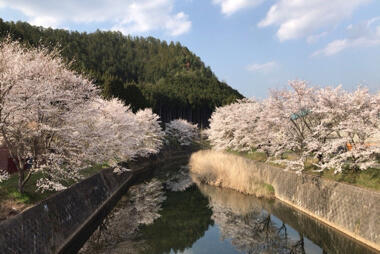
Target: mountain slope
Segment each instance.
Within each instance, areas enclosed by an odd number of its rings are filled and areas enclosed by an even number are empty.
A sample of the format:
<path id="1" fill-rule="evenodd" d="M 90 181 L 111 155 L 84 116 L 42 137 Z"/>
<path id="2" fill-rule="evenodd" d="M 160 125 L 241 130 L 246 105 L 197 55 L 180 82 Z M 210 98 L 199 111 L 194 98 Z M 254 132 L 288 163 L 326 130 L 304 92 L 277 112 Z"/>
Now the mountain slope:
<path id="1" fill-rule="evenodd" d="M 200 124 L 204 126 L 216 106 L 221 106 L 243 97 L 240 93 L 226 84 L 218 80 L 209 67 L 206 67 L 200 58 L 179 43 L 167 42 L 151 37 L 144 38 L 140 37 L 124 36 L 118 32 L 107 32 L 97 31 L 93 33 L 81 33 L 67 30 L 36 27 L 24 22 L 5 22 L 0 19 L 0 39 L 8 35 L 13 38 L 21 41 L 30 46 L 46 45 L 50 47 L 59 47 L 64 57 L 72 63 L 72 68 L 80 73 L 88 75 L 102 90 L 106 97 L 117 97 L 123 100 L 135 110 L 146 107 L 152 107 L 155 113 L 159 114 L 164 122 L 176 118 L 181 117 Z"/>

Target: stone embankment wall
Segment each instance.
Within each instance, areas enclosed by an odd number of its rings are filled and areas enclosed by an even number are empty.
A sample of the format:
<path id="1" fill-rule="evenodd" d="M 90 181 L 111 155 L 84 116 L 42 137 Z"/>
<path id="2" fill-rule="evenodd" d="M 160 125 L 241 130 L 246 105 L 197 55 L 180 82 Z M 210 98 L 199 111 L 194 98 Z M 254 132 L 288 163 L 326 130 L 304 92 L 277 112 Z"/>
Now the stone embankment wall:
<path id="1" fill-rule="evenodd" d="M 271 184 L 275 190 L 275 196 L 282 201 L 314 217 L 375 249 L 380 250 L 380 193 L 350 185 L 322 179 L 320 177 L 292 172 L 266 164 L 253 161 L 247 159 L 253 170 L 257 171 L 260 178 L 267 183 Z"/>
<path id="2" fill-rule="evenodd" d="M 274 189 L 274 194 L 276 198 L 301 211 L 329 225 L 379 251 L 380 251 L 380 192 L 320 178 L 321 177 L 305 174 L 298 174 L 293 171 L 286 171 L 281 168 L 251 160 L 231 153 L 209 150 L 205 150 L 192 154 L 190 161 L 190 169 L 200 181 L 213 185 L 234 189 L 243 193 L 252 194 L 259 196 L 261 189 L 256 187 L 257 183 L 263 182 L 272 185 Z"/>
<path id="3" fill-rule="evenodd" d="M 132 171 L 121 174 L 114 174 L 112 169 L 106 169 L 74 185 L 67 189 L 52 196 L 33 207 L 11 218 L 0 223 L 0 254 L 20 254 L 75 253 L 79 250 L 113 208 L 130 186 L 146 179 L 150 177 L 155 169 L 167 164 L 171 161 L 176 161 L 181 160 L 188 161 L 190 155 L 193 150 L 189 149 L 178 149 L 174 151 L 165 148 L 160 154 L 151 158 L 142 158 L 126 165 Z"/>
<path id="4" fill-rule="evenodd" d="M 377 254 L 378 252 L 373 248 L 367 248 L 367 245 L 360 244 L 356 241 L 354 241 L 349 237 L 344 237 L 340 231 L 336 230 L 332 227 L 327 225 L 319 220 L 313 218 L 307 214 L 296 209 L 292 206 L 280 201 L 276 200 L 273 202 L 261 202 L 264 209 L 278 218 L 284 223 L 290 226 L 305 236 L 320 247 L 325 253 L 360 254 Z"/>
<path id="5" fill-rule="evenodd" d="M 143 179 L 152 172 L 153 168 L 157 165 L 157 161 L 153 160 L 148 160 L 137 163 L 143 167 L 133 167 L 133 172 L 126 172 L 122 174 L 117 174 L 113 173 L 113 169 L 106 169 L 41 202 L 37 205 L 11 218 L 0 223 L 0 253 L 18 253 L 22 254 L 29 253 L 41 254 L 48 253 L 76 253 L 112 209 L 121 197 L 128 189 L 133 184 L 141 178 Z"/>

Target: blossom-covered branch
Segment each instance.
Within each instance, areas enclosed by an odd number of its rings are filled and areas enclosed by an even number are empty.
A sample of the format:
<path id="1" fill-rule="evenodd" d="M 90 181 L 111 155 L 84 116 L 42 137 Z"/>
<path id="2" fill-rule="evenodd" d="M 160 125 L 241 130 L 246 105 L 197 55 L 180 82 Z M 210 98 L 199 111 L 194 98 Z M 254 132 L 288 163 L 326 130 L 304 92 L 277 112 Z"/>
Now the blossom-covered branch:
<path id="1" fill-rule="evenodd" d="M 207 132 L 210 141 L 214 149 L 244 151 L 260 150 L 265 152 L 269 158 L 278 162 L 287 164 L 288 168 L 302 170 L 307 159 L 312 161 L 314 166 L 320 170 L 331 168 L 338 172 L 342 171 L 347 166 L 358 169 L 364 169 L 376 165 L 376 155 L 380 153 L 379 145 L 369 140 L 380 133 L 380 94 L 374 95 L 369 93 L 367 89 L 360 87 L 354 92 L 346 92 L 339 86 L 335 88 L 328 87 L 319 89 L 311 87 L 304 81 L 289 81 L 291 89 L 277 90 L 271 91 L 270 97 L 262 101 L 248 100 L 241 100 L 233 104 L 216 109 L 210 120 L 210 128 Z M 298 160 L 281 159 L 283 154 L 290 151 L 298 155 Z"/>
<path id="2" fill-rule="evenodd" d="M 77 180 L 81 177 L 79 173 L 81 169 L 105 162 L 112 166 L 117 166 L 119 161 L 126 161 L 138 156 L 146 156 L 153 153 L 157 153 L 162 145 L 164 134 L 160 127 L 158 117 L 148 109 L 135 114 L 118 99 L 104 100 L 93 83 L 81 75 L 69 70 L 57 51 L 49 51 L 45 48 L 33 49 L 25 48 L 17 42 L 6 40 L 0 43 L 0 132 L 1 140 L 9 151 L 11 157 L 15 163 L 19 177 L 18 187 L 21 192 L 32 174 L 37 171 L 43 172 L 43 177 L 37 183 L 39 188 L 59 190 L 64 188 L 63 182 L 69 180 Z"/>
<path id="3" fill-rule="evenodd" d="M 187 121 L 183 119 L 176 119 L 169 122 L 171 123 L 166 124 L 165 132 L 167 140 L 167 142 L 178 142 L 179 145 L 183 146 L 187 146 L 191 145 L 194 140 L 199 137 L 199 132 L 196 124 L 192 124 Z"/>

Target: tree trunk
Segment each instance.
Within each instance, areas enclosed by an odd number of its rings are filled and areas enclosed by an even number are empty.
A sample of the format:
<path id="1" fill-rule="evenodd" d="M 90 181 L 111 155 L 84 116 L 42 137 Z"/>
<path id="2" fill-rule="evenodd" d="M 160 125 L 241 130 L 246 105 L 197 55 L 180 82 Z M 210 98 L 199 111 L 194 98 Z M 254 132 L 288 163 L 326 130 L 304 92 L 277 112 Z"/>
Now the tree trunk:
<path id="1" fill-rule="evenodd" d="M 24 179 L 25 175 L 23 170 L 22 169 L 18 169 L 19 178 L 18 181 L 18 189 L 21 195 L 22 194 L 24 193 Z"/>

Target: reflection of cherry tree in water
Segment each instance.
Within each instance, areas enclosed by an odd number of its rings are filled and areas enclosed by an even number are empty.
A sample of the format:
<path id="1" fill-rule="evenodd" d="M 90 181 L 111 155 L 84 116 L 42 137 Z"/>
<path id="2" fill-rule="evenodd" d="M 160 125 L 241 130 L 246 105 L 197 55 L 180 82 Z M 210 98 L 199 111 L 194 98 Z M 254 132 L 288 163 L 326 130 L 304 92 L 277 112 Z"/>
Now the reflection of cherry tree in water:
<path id="1" fill-rule="evenodd" d="M 187 166 L 181 166 L 179 170 L 174 174 L 168 177 L 166 177 L 165 185 L 168 190 L 176 192 L 179 191 L 183 191 L 190 187 L 190 186 L 194 184 L 194 183 L 189 175 L 189 170 Z"/>
<path id="2" fill-rule="evenodd" d="M 288 238 L 286 226 L 283 224 L 279 228 L 275 226 L 271 219 L 272 215 L 261 209 L 260 200 L 254 198 L 250 196 L 244 195 L 234 191 L 196 183 L 203 194 L 209 197 L 210 206 L 213 212 L 212 218 L 219 227 L 222 239 L 230 239 L 232 244 L 238 250 L 243 252 L 252 254 L 257 253 L 282 253 L 286 254 L 295 253 L 304 253 L 303 235 L 300 235 L 300 240 L 296 242 Z"/>
<path id="3" fill-rule="evenodd" d="M 211 212 L 207 207 L 207 200 L 197 191 L 195 186 L 189 190 L 188 189 L 193 183 L 189 176 L 187 167 L 183 166 L 172 171 L 160 171 L 156 172 L 156 178 L 147 183 L 134 186 L 129 189 L 128 193 L 118 204 L 111 213 L 91 237 L 81 251 L 81 253 L 105 253 L 110 254 L 125 253 L 151 253 L 153 249 L 157 252 L 170 251 L 171 248 L 181 250 L 191 246 L 194 242 L 202 236 L 212 222 L 210 218 Z M 187 223 L 187 227 L 193 229 L 189 231 L 181 231 L 181 226 L 185 220 Z M 173 191 L 165 195 L 164 186 L 168 190 Z M 194 200 L 184 204 L 180 200 Z M 141 237 L 141 234 L 151 239 L 147 240 Z M 165 239 L 161 239 L 163 235 L 163 231 L 166 232 Z M 161 212 L 161 208 L 164 203 L 165 209 Z M 142 225 L 149 225 L 147 228 Z M 194 209 L 189 209 L 189 207 L 194 207 Z M 198 215 L 194 217 L 194 212 Z M 165 199 L 168 194 L 168 200 Z M 152 247 L 152 241 L 155 242 Z M 155 220 L 160 217 L 160 220 Z"/>
<path id="4" fill-rule="evenodd" d="M 197 239 L 201 238 L 210 225 L 218 224 L 222 239 L 230 239 L 233 246 L 244 253 L 281 253 L 292 254 L 305 253 L 304 248 L 303 236 L 301 234 L 299 241 L 289 239 L 286 226 L 276 227 L 272 221 L 271 214 L 263 211 L 261 202 L 265 202 L 248 195 L 244 195 L 234 191 L 201 184 L 193 176 L 189 177 L 187 168 L 183 167 L 169 175 L 164 172 L 165 177 L 156 176 L 162 181 L 155 179 L 150 182 L 131 187 L 128 193 L 119 203 L 100 228 L 96 231 L 80 253 L 105 253 L 109 254 L 128 253 L 167 253 L 172 250 L 181 252 L 192 246 Z M 170 191 L 164 195 L 164 187 Z M 198 185 L 192 185 L 193 181 Z"/>
<path id="5" fill-rule="evenodd" d="M 273 225 L 271 221 L 270 214 L 260 213 L 253 212 L 245 215 L 236 214 L 231 210 L 225 207 L 214 204 L 212 204 L 213 215 L 212 218 L 219 227 L 221 232 L 222 239 L 231 239 L 231 243 L 235 246 L 235 248 L 246 253 L 261 253 L 265 252 L 274 253 L 289 253 L 288 248 L 288 242 L 286 237 L 283 237 Z"/>
<path id="6" fill-rule="evenodd" d="M 154 179 L 149 182 L 137 185 L 130 188 L 127 195 L 123 198 L 112 212 L 93 234 L 81 251 L 83 253 L 135 253 L 141 251 L 143 248 L 143 242 L 133 242 L 133 240 L 136 236 L 140 225 L 147 225 L 153 223 L 153 221 L 160 217 L 161 204 L 166 199 L 163 190 L 162 183 L 156 179 Z"/>
<path id="7" fill-rule="evenodd" d="M 166 182 L 166 187 L 169 190 L 166 194 L 167 198 L 163 204 L 160 218 L 150 225 L 143 226 L 139 232 L 140 238 L 145 241 L 147 249 L 141 252 L 149 254 L 154 253 L 181 253 L 192 247 L 195 242 L 204 236 L 210 225 L 214 225 L 211 218 L 212 212 L 208 205 L 208 199 L 202 195 L 194 184 L 189 185 L 188 176 L 181 173 L 182 170 L 187 171 L 183 167 L 179 173 L 170 175 Z M 179 190 L 174 192 L 174 189 Z"/>
<path id="8" fill-rule="evenodd" d="M 304 243 L 304 238 L 302 233 L 299 233 L 300 237 L 300 240 L 295 243 L 292 247 L 290 251 L 290 254 L 296 254 L 300 253 L 301 254 L 305 254 Z M 323 253 L 325 253 L 324 250 Z"/>

